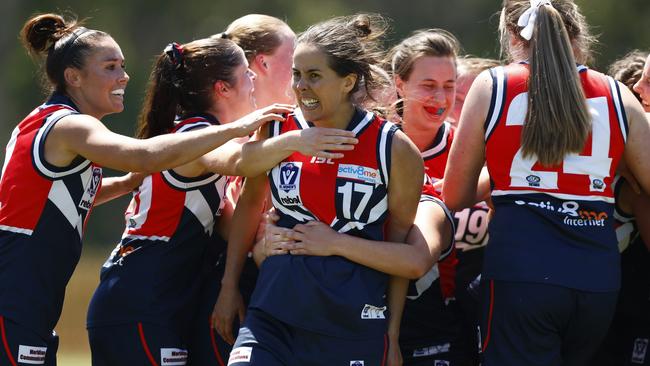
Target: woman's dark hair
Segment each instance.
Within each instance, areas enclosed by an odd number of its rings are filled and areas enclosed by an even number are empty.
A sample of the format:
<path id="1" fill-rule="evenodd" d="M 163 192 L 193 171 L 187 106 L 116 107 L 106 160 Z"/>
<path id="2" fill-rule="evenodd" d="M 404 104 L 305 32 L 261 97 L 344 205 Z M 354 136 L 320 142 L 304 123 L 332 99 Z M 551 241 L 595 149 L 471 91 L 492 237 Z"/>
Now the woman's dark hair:
<path id="1" fill-rule="evenodd" d="M 85 28 L 75 19 L 65 19 L 60 15 L 49 13 L 34 16 L 26 21 L 20 33 L 22 43 L 32 57 L 45 56 L 45 73 L 48 83 L 46 84 L 48 91 L 66 92 L 64 70 L 70 67 L 80 69 L 84 67 L 86 59 L 100 39 L 111 36 L 104 32 Z"/>
<path id="2" fill-rule="evenodd" d="M 639 50 L 634 50 L 617 60 L 609 67 L 608 74 L 625 85 L 630 90 L 631 90 L 638 100 L 641 101 L 640 95 L 633 90 L 633 86 L 641 79 L 646 60 L 648 57 L 648 52 L 643 52 Z"/>
<path id="3" fill-rule="evenodd" d="M 181 46 L 175 43 L 170 44 L 158 58 L 151 74 L 143 108 L 140 115 L 136 134 L 138 138 L 147 138 L 169 132 L 173 128 L 175 117 L 179 115 L 204 112 L 212 106 L 213 84 L 220 80 L 233 85 L 236 81 L 234 74 L 235 69 L 244 63 L 243 52 L 235 43 L 228 39 L 213 37 L 194 41 Z"/>
<path id="4" fill-rule="evenodd" d="M 309 44 L 317 47 L 328 56 L 328 65 L 341 77 L 353 74 L 357 75 L 356 83 L 350 93 L 351 96 L 361 87 L 365 88 L 366 95 L 372 97 L 372 90 L 377 87 L 371 66 L 379 64 L 384 53 L 380 43 L 380 39 L 388 28 L 386 19 L 377 14 L 359 14 L 358 15 L 338 17 L 319 23 L 310 27 L 298 37 L 297 44 Z"/>

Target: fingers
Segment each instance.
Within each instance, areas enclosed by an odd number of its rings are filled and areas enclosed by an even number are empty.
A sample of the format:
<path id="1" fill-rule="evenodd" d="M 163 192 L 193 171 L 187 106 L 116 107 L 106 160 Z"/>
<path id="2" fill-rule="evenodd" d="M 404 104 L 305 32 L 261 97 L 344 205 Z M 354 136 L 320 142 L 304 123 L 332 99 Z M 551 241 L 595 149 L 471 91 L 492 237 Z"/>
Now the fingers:
<path id="1" fill-rule="evenodd" d="M 285 121 L 285 117 L 280 114 L 277 114 L 273 113 L 271 114 L 264 114 L 257 119 L 256 124 L 261 124 L 274 120 L 281 121 Z"/>
<path id="2" fill-rule="evenodd" d="M 344 154 L 340 153 L 334 153 L 326 151 L 317 151 L 313 156 L 325 158 L 334 159 L 339 159 L 344 157 Z"/>
<path id="3" fill-rule="evenodd" d="M 336 150 L 341 151 L 341 150 L 345 151 L 349 151 L 354 149 L 354 145 L 349 145 L 329 144 L 321 144 L 318 146 L 318 150 L 323 151 L 332 150 Z"/>
<path id="4" fill-rule="evenodd" d="M 357 135 L 352 131 L 339 129 L 331 128 L 319 127 L 317 128 L 325 134 L 323 135 L 336 136 L 354 137 Z M 357 140 L 356 138 L 353 140 Z"/>

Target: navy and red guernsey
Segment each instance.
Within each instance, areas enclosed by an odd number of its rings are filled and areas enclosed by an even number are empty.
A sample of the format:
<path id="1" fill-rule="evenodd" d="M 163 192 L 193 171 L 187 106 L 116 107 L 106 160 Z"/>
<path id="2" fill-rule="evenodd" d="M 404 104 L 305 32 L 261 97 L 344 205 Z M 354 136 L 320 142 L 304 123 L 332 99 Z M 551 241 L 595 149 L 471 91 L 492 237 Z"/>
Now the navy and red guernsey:
<path id="1" fill-rule="evenodd" d="M 81 241 L 85 223 L 101 185 L 102 169 L 88 160 L 78 156 L 68 167 L 56 167 L 46 162 L 44 146 L 49 132 L 63 117 L 79 113 L 70 99 L 60 94 L 54 94 L 48 101 L 31 112 L 14 130 L 7 146 L 0 184 L 0 314 L 34 331 L 43 337 L 49 337 L 60 316 L 66 286 L 78 262 L 81 252 Z"/>
<path id="2" fill-rule="evenodd" d="M 384 223 L 388 216 L 388 197 L 392 139 L 397 130 L 396 126 L 362 110 L 356 110 L 347 128 L 355 133 L 359 141 L 354 150 L 335 160 L 305 156 L 299 153 L 292 154 L 269 172 L 272 202 L 279 216 L 278 226 L 290 228 L 299 223 L 316 220 L 329 224 L 336 231 L 372 240 L 384 240 Z M 263 263 L 250 307 L 257 308 L 290 325 L 323 334 L 346 338 L 376 337 L 386 332 L 387 309 L 384 296 L 386 292 L 388 275 L 337 256 L 322 257 L 316 256 L 282 255 L 268 257 Z M 271 122 L 271 137 L 293 130 L 307 129 L 311 127 L 298 108 L 284 123 Z"/>
<path id="3" fill-rule="evenodd" d="M 88 328 L 142 322 L 165 326 L 177 332 L 184 332 L 189 325 L 197 306 L 203 258 L 211 241 L 216 217 L 220 215 L 229 178 L 213 173 L 191 178 L 182 176 L 172 169 L 147 176 L 135 192 L 125 215 L 126 227 L 121 240 L 101 269 L 100 283 L 90 303 L 87 322 Z M 176 123 L 173 133 L 181 133 L 218 123 L 214 116 L 200 115 L 187 118 Z"/>
<path id="4" fill-rule="evenodd" d="M 577 68 L 592 119 L 592 130 L 580 154 L 568 154 L 560 165 L 551 167 L 541 165 L 536 158 L 523 156 L 520 140 L 527 113 L 529 67 L 525 64 L 512 64 L 490 70 L 493 81 L 493 90 L 490 110 L 485 123 L 486 159 L 493 185 L 492 196 L 496 211 L 489 228 L 490 241 L 485 254 L 484 278 L 505 281 L 530 282 L 562 286 L 583 291 L 605 292 L 618 290 L 620 281 L 620 262 L 614 226 L 614 199 L 613 182 L 619 161 L 623 153 L 627 136 L 627 123 L 618 84 L 611 78 L 582 66 Z"/>

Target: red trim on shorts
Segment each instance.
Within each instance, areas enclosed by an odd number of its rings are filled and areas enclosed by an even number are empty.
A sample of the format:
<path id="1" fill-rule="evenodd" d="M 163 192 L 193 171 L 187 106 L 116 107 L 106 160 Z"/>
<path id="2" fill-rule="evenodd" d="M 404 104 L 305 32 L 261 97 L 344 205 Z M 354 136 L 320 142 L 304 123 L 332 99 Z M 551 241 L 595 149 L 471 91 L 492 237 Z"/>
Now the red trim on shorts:
<path id="1" fill-rule="evenodd" d="M 208 327 L 210 335 L 211 344 L 219 366 L 225 366 L 217 347 L 215 336 L 215 331 L 212 327 L 212 324 L 210 319 L 208 319 Z"/>
<path id="2" fill-rule="evenodd" d="M 17 366 L 16 362 L 13 357 L 10 350 L 7 339 L 6 334 L 4 322 L 4 317 L 0 315 L 0 331 L 4 347 L 5 350 L 10 363 L 13 366 Z"/>
<path id="3" fill-rule="evenodd" d="M 491 332 L 491 328 L 493 315 L 494 299 L 494 280 L 490 280 L 490 296 L 489 311 L 488 316 L 487 327 L 485 339 L 482 348 L 482 352 L 485 352 L 488 345 L 489 340 Z"/>
<path id="4" fill-rule="evenodd" d="M 142 323 L 138 322 L 138 330 L 140 337 L 141 342 L 146 355 L 153 366 L 158 366 L 152 354 L 151 353 L 146 341 L 144 334 Z"/>
<path id="5" fill-rule="evenodd" d="M 388 343 L 388 337 L 386 333 L 384 336 L 384 352 L 382 360 L 381 366 L 385 366 L 386 364 L 387 359 Z"/>

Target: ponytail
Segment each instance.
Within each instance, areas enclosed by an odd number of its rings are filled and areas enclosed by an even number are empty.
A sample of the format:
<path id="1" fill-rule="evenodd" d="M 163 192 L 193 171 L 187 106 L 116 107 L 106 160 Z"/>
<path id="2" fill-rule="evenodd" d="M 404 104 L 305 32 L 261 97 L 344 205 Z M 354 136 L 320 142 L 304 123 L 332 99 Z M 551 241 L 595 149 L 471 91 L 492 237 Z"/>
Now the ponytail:
<path id="1" fill-rule="evenodd" d="M 169 44 L 158 58 L 150 76 L 149 82 L 142 110 L 139 117 L 136 138 L 148 138 L 170 132 L 173 128 L 176 116 L 197 113 L 203 113 L 212 107 L 214 100 L 214 84 L 218 81 L 223 81 L 231 85 L 235 85 L 237 78 L 235 74 L 236 69 L 245 62 L 244 55 L 241 49 L 232 41 L 223 37 L 211 37 L 190 42 L 182 46 L 176 43 Z"/>
<path id="2" fill-rule="evenodd" d="M 530 70 L 527 119 L 522 131 L 522 148 L 524 157 L 536 156 L 541 165 L 552 166 L 560 164 L 568 153 L 580 153 L 591 130 L 591 117 L 588 110 L 585 96 L 577 70 L 571 42 L 561 15 L 553 6 L 543 5 L 539 7 L 532 37 L 530 41 Z"/>

